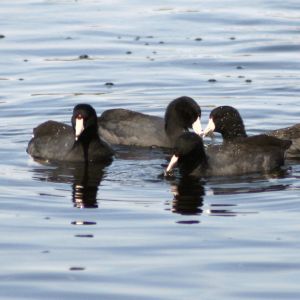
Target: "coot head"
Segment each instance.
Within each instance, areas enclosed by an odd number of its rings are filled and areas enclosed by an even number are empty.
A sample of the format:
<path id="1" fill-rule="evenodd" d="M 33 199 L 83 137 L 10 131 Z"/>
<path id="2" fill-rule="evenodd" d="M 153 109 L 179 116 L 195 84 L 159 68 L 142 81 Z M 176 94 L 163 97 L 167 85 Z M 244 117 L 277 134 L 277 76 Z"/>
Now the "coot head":
<path id="1" fill-rule="evenodd" d="M 74 107 L 72 116 L 71 121 L 75 134 L 75 140 L 82 140 L 89 139 L 94 136 L 98 136 L 97 114 L 95 110 L 91 105 L 87 104 L 79 104 Z"/>
<path id="2" fill-rule="evenodd" d="M 203 142 L 201 137 L 194 133 L 190 132 L 186 132 L 181 135 L 177 139 L 174 146 L 173 155 L 165 172 L 166 177 L 171 172 L 173 168 L 177 165 L 181 174 L 183 175 L 187 175 L 193 172 L 197 168 L 201 167 L 204 171 L 208 166 L 208 160 L 205 151 Z"/>
<path id="3" fill-rule="evenodd" d="M 208 135 L 208 134 L 213 132 L 217 132 L 222 134 L 223 139 L 229 139 L 237 137 L 247 137 L 247 136 L 242 118 L 239 113 L 236 109 L 230 106 L 221 106 L 212 110 L 209 117 L 209 121 L 207 126 L 204 131 L 204 135 Z"/>
<path id="4" fill-rule="evenodd" d="M 186 96 L 181 97 L 177 98 L 168 104 L 165 115 L 165 129 L 166 133 L 172 142 L 174 143 L 176 139 L 182 132 L 187 130 L 193 128 L 196 133 L 200 135 L 203 134 L 200 120 L 201 118 L 201 109 L 197 102 L 191 98 Z"/>

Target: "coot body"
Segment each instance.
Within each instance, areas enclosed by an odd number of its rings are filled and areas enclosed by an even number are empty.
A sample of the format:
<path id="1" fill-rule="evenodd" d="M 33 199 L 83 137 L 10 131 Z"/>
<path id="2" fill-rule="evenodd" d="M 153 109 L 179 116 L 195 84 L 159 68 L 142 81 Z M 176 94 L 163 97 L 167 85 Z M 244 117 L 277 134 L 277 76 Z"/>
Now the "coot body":
<path id="1" fill-rule="evenodd" d="M 293 142 L 292 143 L 291 147 L 286 151 L 286 157 L 291 159 L 294 158 L 299 159 L 300 157 L 300 124 L 295 124 L 295 125 L 288 127 L 275 130 L 267 132 L 266 134 L 272 136 L 282 139 L 289 139 Z"/>
<path id="2" fill-rule="evenodd" d="M 102 114 L 98 119 L 99 131 L 100 134 L 108 143 L 113 144 L 148 147 L 164 147 L 169 148 L 173 146 L 176 139 L 183 132 L 193 128 L 196 133 L 201 134 L 202 132 L 201 124 L 200 120 L 201 116 L 201 109 L 197 102 L 191 98 L 186 96 L 182 96 L 170 102 L 166 109 L 164 118 L 148 115 L 130 110 L 122 109 L 113 109 L 105 111 Z"/>
<path id="3" fill-rule="evenodd" d="M 240 175 L 259 172 L 265 173 L 280 167 L 284 165 L 284 153 L 291 143 L 288 139 L 284 141 L 277 139 L 278 142 L 271 143 L 267 145 L 263 143 L 259 144 L 257 139 L 250 138 L 242 142 L 229 142 L 224 144 L 211 147 L 206 152 L 201 137 L 193 133 L 189 132 L 181 135 L 177 140 L 174 147 L 173 155 L 167 168 L 165 174 L 169 174 L 173 168 L 177 165 L 182 175 L 205 176 L 225 176 Z"/>
<path id="4" fill-rule="evenodd" d="M 114 152 L 110 146 L 99 137 L 97 123 L 97 116 L 93 107 L 87 104 L 77 104 L 74 108 L 71 120 L 72 126 L 62 123 L 54 121 L 47 121 L 41 124 L 33 130 L 33 137 L 29 142 L 27 149 L 27 152 L 36 159 L 71 162 L 93 162 L 108 161 L 112 159 Z"/>

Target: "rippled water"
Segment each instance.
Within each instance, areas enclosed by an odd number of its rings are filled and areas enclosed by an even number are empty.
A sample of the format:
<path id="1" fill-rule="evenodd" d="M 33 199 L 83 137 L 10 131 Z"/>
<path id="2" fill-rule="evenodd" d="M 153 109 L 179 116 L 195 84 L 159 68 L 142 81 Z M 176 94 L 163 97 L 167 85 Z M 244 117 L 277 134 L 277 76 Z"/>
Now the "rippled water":
<path id="1" fill-rule="evenodd" d="M 165 153 L 157 149 L 120 149 L 115 161 L 100 172 L 97 167 L 84 170 L 81 166 L 45 165 L 34 161 L 24 152 L 34 127 L 45 120 L 52 119 L 69 123 L 71 111 L 75 103 L 84 102 L 92 104 L 99 114 L 108 108 L 121 107 L 162 116 L 169 101 L 183 94 L 196 99 L 203 109 L 203 125 L 212 107 L 223 104 L 233 105 L 241 111 L 249 134 L 287 126 L 300 122 L 299 113 L 300 60 L 299 55 L 300 5 L 298 1 L 150 1 L 40 0 L 4 1 L 0 1 L 0 47 L 1 51 L 0 88 L 1 121 L 0 126 L 1 157 L 0 174 L 1 190 L 0 295 L 3 299 L 264 299 L 300 299 L 299 217 L 300 164 L 296 161 L 288 163 L 286 171 L 281 174 L 255 175 L 233 178 L 213 178 L 194 183 L 178 179 L 166 180 L 159 177 L 167 162 Z"/>

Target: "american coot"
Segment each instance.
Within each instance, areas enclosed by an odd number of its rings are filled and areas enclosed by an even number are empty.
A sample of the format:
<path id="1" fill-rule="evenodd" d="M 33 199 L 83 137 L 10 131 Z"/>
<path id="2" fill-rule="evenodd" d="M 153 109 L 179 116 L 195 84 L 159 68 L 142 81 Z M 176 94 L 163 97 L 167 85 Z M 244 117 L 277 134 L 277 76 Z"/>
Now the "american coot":
<path id="1" fill-rule="evenodd" d="M 192 127 L 197 134 L 202 134 L 200 118 L 201 118 L 201 110 L 196 101 L 191 98 L 186 96 L 182 96 L 170 102 L 166 109 L 164 119 L 160 117 L 148 115 L 130 110 L 122 109 L 113 109 L 102 112 L 102 116 L 98 118 L 99 132 L 103 139 L 112 144 L 139 146 L 147 147 L 151 146 L 164 147 L 168 148 L 172 147 L 177 137 L 183 132 Z"/>
<path id="2" fill-rule="evenodd" d="M 288 139 L 292 140 L 292 144 L 290 148 L 287 150 L 286 154 L 287 158 L 295 158 L 299 159 L 300 157 L 300 124 L 295 124 L 295 125 L 288 127 L 275 130 L 267 132 L 266 134 L 272 136 L 282 139 Z"/>
<path id="3" fill-rule="evenodd" d="M 286 128 L 287 129 L 276 130 L 267 134 L 255 135 L 256 136 L 247 137 L 247 136 L 242 118 L 239 113 L 236 109 L 230 106 L 221 106 L 216 108 L 211 111 L 208 124 L 204 131 L 204 135 L 207 135 L 212 132 L 217 132 L 222 134 L 223 140 L 225 142 L 233 142 L 233 141 L 242 143 L 246 142 L 250 140 L 254 147 L 255 143 L 261 146 L 267 146 L 270 144 L 280 144 L 278 138 L 283 140 L 292 139 L 292 145 L 287 150 L 285 155 L 290 158 L 291 157 L 300 156 L 300 125 L 298 130 L 299 135 L 296 139 L 293 137 L 297 137 L 297 132 L 296 127 Z"/>
<path id="4" fill-rule="evenodd" d="M 194 133 L 183 133 L 176 141 L 173 155 L 165 172 L 167 176 L 177 164 L 179 170 L 182 175 L 204 176 L 220 176 L 239 175 L 258 172 L 267 172 L 277 168 L 284 164 L 284 153 L 291 143 L 289 140 L 279 140 L 278 144 L 260 145 L 250 137 L 245 143 L 224 143 L 226 144 L 211 147 L 206 155 L 203 143 L 202 138 Z"/>
<path id="5" fill-rule="evenodd" d="M 33 130 L 33 137 L 29 142 L 27 152 L 33 157 L 38 159 L 59 161 L 80 162 L 86 162 L 91 161 L 95 162 L 106 161 L 110 161 L 114 153 L 110 146 L 100 138 L 98 134 L 97 117 L 96 113 L 93 107 L 87 104 L 77 104 L 74 108 L 71 120 L 72 126 L 53 121 L 48 121 L 41 124 Z"/>

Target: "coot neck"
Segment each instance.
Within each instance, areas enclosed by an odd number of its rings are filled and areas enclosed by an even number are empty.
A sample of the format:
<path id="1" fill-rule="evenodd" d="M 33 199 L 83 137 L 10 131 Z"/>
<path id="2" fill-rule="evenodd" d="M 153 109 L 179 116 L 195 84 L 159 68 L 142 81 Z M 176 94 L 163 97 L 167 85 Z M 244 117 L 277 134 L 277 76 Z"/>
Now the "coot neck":
<path id="1" fill-rule="evenodd" d="M 165 126 L 165 130 L 166 134 L 168 137 L 172 146 L 173 146 L 178 137 L 185 131 L 188 131 L 182 127 L 177 119 L 172 119 L 174 120 L 168 120 L 168 121 Z"/>
<path id="2" fill-rule="evenodd" d="M 229 140 L 227 141 L 232 140 L 233 140 L 237 138 L 243 137 L 247 137 L 247 134 L 242 134 L 243 133 L 239 134 L 222 134 L 223 140 Z"/>
<path id="3" fill-rule="evenodd" d="M 182 175 L 187 175 L 191 174 L 194 170 L 199 168 L 200 169 L 204 171 L 208 168 L 209 164 L 208 163 L 208 159 L 205 152 L 204 148 L 201 146 L 195 148 L 186 155 L 180 157 L 178 161 L 178 166 Z"/>
<path id="4" fill-rule="evenodd" d="M 92 126 L 87 127 L 80 135 L 76 143 L 80 144 L 82 146 L 84 155 L 84 159 L 85 163 L 88 163 L 89 161 L 89 147 L 91 142 L 99 139 L 97 126 L 92 125 Z"/>
<path id="5" fill-rule="evenodd" d="M 232 127 L 227 129 L 228 130 L 223 130 L 219 133 L 221 133 L 224 140 L 232 140 L 236 138 L 245 137 L 247 137 L 247 135 L 243 125 L 233 125 Z"/>

